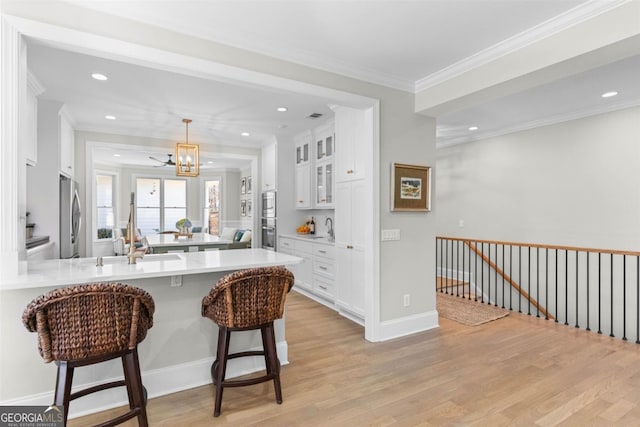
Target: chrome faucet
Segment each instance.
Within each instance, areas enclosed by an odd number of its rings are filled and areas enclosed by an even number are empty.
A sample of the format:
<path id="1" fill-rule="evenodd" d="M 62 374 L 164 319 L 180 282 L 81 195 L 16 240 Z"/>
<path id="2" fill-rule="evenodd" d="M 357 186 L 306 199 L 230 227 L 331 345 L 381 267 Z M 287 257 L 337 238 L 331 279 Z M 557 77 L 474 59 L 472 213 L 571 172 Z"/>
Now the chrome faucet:
<path id="1" fill-rule="evenodd" d="M 328 230 L 329 240 L 332 241 L 335 239 L 334 234 L 333 225 L 333 221 L 331 217 L 327 217 L 325 221 L 325 226 L 328 224 L 326 223 L 330 223 L 329 229 Z"/>
<path id="2" fill-rule="evenodd" d="M 129 264 L 136 264 L 137 258 L 143 258 L 144 254 L 136 251 L 135 244 L 136 229 L 135 222 L 135 193 L 131 191 L 129 220 L 127 226 L 127 237 L 129 241 L 129 252 L 127 256 Z"/>

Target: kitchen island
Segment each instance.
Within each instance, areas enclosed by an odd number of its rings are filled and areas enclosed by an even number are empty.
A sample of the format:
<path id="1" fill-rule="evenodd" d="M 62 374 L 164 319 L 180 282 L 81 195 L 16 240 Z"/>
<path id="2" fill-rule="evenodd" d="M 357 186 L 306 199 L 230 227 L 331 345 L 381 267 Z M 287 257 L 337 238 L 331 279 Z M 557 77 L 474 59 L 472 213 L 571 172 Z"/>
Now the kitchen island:
<path id="1" fill-rule="evenodd" d="M 37 261 L 29 264 L 26 272 L 17 276 L 0 278 L 0 338 L 3 344 L 0 353 L 0 405 L 49 405 L 53 400 L 56 371 L 55 363 L 45 364 L 38 354 L 36 334 L 27 332 L 21 321 L 22 312 L 32 299 L 58 287 L 95 282 L 122 282 L 145 289 L 154 299 L 156 307 L 153 326 L 139 347 L 140 362 L 143 380 L 150 398 L 211 383 L 210 366 L 214 359 L 218 328 L 208 319 L 200 317 L 201 301 L 220 277 L 232 271 L 247 268 L 296 264 L 302 260 L 297 257 L 261 249 L 240 249 L 231 251 L 217 251 L 174 254 L 148 255 L 133 265 L 128 265 L 126 257 L 103 257 L 101 266 L 97 266 L 97 258 Z M 75 400 L 70 408 L 72 417 L 121 405 L 127 404 L 126 393 L 118 388 Z M 76 371 L 73 385 L 79 387 L 108 379 L 122 377 L 120 361 L 116 360 Z M 248 358 L 229 362 L 228 376 L 236 376 L 262 369 L 264 358 Z M 248 332 L 232 337 L 231 351 L 261 347 L 259 333 Z M 277 349 L 281 361 L 284 365 L 288 360 L 283 319 L 275 322 Z"/>
<path id="2" fill-rule="evenodd" d="M 153 254 L 166 253 L 170 251 L 191 252 L 204 251 L 208 249 L 226 249 L 234 240 L 223 239 L 218 236 L 211 235 L 207 233 L 194 233 L 190 236 L 179 236 L 177 237 L 173 234 L 151 234 L 146 236 L 148 242 Z"/>

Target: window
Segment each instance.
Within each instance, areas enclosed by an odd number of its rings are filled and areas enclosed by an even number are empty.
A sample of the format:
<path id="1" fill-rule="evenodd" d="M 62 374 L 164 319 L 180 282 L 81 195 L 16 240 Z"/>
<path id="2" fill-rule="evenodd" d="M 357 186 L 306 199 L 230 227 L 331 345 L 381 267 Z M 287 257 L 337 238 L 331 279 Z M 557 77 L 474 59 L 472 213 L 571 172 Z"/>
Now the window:
<path id="1" fill-rule="evenodd" d="M 176 229 L 175 225 L 178 220 L 187 216 L 186 180 L 180 179 L 154 178 L 136 178 L 136 225 L 140 230 L 143 235 L 157 233 L 163 231 L 170 231 Z"/>
<path id="2" fill-rule="evenodd" d="M 112 230 L 114 226 L 114 206 L 113 202 L 114 188 L 114 176 L 112 175 L 96 174 L 96 212 L 95 216 L 96 220 L 96 230 L 94 236 L 98 239 L 108 239 L 112 238 Z"/>
<path id="3" fill-rule="evenodd" d="M 220 231 L 219 225 L 220 219 L 220 202 L 221 198 L 220 191 L 220 180 L 218 177 L 217 179 L 205 181 L 204 208 L 204 220 L 210 234 L 219 235 Z"/>

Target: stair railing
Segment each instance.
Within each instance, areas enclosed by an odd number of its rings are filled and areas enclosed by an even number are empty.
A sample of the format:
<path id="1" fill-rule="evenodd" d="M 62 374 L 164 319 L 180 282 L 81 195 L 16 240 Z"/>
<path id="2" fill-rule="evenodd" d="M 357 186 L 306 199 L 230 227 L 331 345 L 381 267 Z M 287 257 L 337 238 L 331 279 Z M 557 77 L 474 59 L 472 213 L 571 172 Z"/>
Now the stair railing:
<path id="1" fill-rule="evenodd" d="M 598 334 L 609 332 L 609 336 L 627 340 L 629 336 L 635 336 L 636 343 L 640 344 L 640 252 L 553 245 L 448 237 L 436 237 L 436 291 L 490 304 L 529 315 L 543 318 L 590 331 L 594 328 Z"/>

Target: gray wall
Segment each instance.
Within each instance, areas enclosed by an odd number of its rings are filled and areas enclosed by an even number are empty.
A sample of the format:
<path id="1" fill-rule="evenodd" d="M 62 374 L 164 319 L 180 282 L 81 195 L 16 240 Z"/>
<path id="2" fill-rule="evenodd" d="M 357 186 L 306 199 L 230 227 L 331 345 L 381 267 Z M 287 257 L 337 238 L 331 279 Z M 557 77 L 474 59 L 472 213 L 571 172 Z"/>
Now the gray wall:
<path id="1" fill-rule="evenodd" d="M 577 246 L 607 249 L 638 250 L 640 242 L 640 176 L 640 146 L 637 139 L 640 134 L 640 107 L 623 110 L 539 128 L 467 144 L 463 144 L 438 150 L 437 173 L 438 234 L 445 236 L 451 236 Z M 459 220 L 464 221 L 464 228 L 459 227 Z"/>

